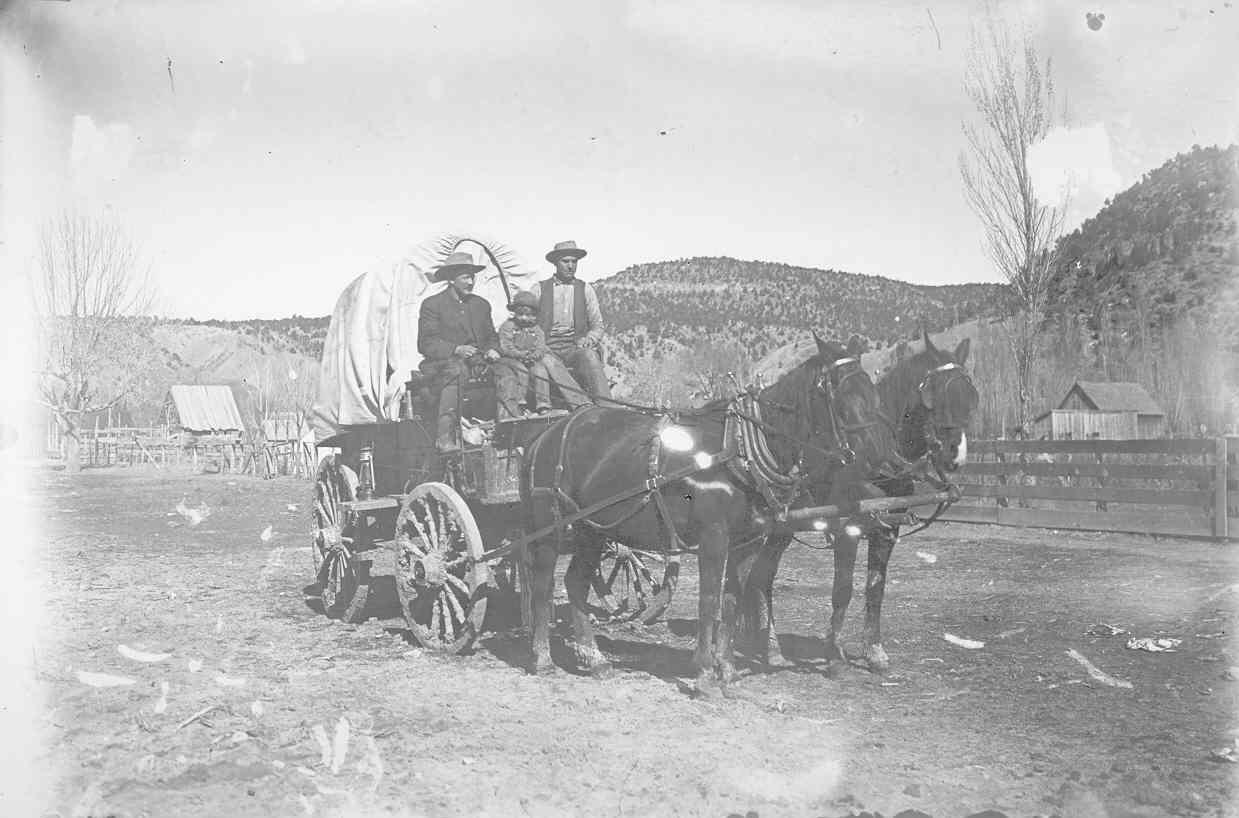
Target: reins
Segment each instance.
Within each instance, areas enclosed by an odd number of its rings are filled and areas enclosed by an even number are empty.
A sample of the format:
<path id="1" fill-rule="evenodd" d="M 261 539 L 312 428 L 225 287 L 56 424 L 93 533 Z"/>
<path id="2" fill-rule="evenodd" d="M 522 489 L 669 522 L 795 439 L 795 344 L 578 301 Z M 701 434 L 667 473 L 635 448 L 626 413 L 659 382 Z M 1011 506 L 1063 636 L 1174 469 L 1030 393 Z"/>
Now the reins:
<path id="1" fill-rule="evenodd" d="M 962 378 L 972 383 L 964 367 L 952 361 L 929 369 L 916 387 L 916 393 L 919 405 L 906 410 L 899 423 L 895 424 L 880 411 L 878 416 L 892 427 L 898 444 L 902 440 L 916 409 L 921 408 L 925 410 L 925 417 L 916 431 L 925 447 L 925 451 L 910 462 L 908 466 L 889 479 L 900 479 L 908 477 L 919 477 L 939 491 L 954 488 L 933 456 L 941 451 L 942 443 L 933 414 L 933 408 L 925 396 L 925 390 L 930 386 L 935 375 L 941 373 L 948 373 L 942 391 L 946 391 L 954 381 Z M 902 534 L 906 536 L 922 531 L 938 519 L 955 502 L 951 498 L 939 503 L 933 513 L 916 527 Z M 930 465 L 935 474 L 929 474 Z"/>
<path id="2" fill-rule="evenodd" d="M 790 440 L 803 451 L 810 450 L 827 457 L 839 458 L 843 466 L 854 462 L 855 453 L 843 435 L 869 429 L 881 420 L 847 425 L 839 417 L 834 391 L 838 387 L 830 383 L 829 375 L 824 375 L 822 382 L 826 395 L 829 419 L 834 440 L 838 447 L 833 449 L 824 448 L 800 436 L 771 424 L 752 413 L 747 413 L 735 407 L 738 400 L 747 396 L 757 405 L 766 405 L 785 411 L 795 411 L 792 407 L 764 398 L 754 389 L 744 389 L 730 401 L 725 412 L 730 412 L 764 431 Z M 530 378 L 539 380 L 590 399 L 596 405 L 609 404 L 650 416 L 678 418 L 685 414 L 706 414 L 701 410 L 683 410 L 639 404 L 611 397 L 595 397 L 583 389 L 558 383 L 546 376 L 529 372 Z M 831 371 L 847 363 L 858 362 L 856 358 L 848 357 L 835 360 L 830 365 Z M 858 369 L 841 376 L 839 386 L 852 377 L 865 375 L 864 370 Z M 811 418 L 811 437 L 816 437 L 816 418 Z"/>
<path id="3" fill-rule="evenodd" d="M 845 424 L 838 415 L 836 389 L 854 375 L 865 375 L 862 369 L 844 374 L 836 385 L 831 377 L 838 368 L 857 359 L 842 357 L 831 363 L 814 384 L 824 392 L 830 432 L 838 448 L 827 449 L 761 418 L 762 403 L 772 403 L 754 389 L 744 390 L 722 407 L 723 445 L 720 452 L 700 453 L 694 464 L 663 475 L 661 462 L 662 432 L 681 414 L 609 398 L 597 399 L 599 403 L 611 403 L 640 413 L 659 416 L 660 420 L 652 439 L 648 467 L 649 476 L 643 484 L 583 508 L 562 488 L 566 470 L 569 432 L 582 416 L 598 405 L 581 407 L 564 420 L 550 486 L 535 486 L 536 455 L 550 435 L 542 434 L 533 440 L 526 455 L 526 481 L 530 495 L 549 498 L 553 523 L 536 532 L 537 538 L 553 532 L 562 538 L 566 529 L 578 520 L 601 532 L 614 530 L 653 503 L 670 536 L 669 554 L 689 551 L 678 535 L 672 515 L 660 492 L 667 484 L 722 465 L 743 485 L 759 494 L 773 511 L 784 510 L 805 491 L 801 467 L 807 449 L 849 465 L 856 456 L 844 435 L 876 424 Z M 780 465 L 764 440 L 767 433 L 781 435 L 797 445 L 797 458 L 790 468 Z M 601 523 L 588 519 L 592 514 L 643 494 L 642 498 L 613 521 Z M 810 433 L 817 438 L 817 416 L 810 412 Z M 544 376 L 529 373 L 533 377 L 552 381 Z"/>

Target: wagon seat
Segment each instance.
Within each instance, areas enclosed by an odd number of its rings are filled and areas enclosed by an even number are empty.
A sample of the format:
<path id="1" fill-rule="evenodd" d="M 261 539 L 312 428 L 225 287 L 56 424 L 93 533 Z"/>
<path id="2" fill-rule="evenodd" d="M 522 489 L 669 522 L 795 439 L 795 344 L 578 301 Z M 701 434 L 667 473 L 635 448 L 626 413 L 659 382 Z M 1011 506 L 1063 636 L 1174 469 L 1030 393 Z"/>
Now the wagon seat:
<path id="1" fill-rule="evenodd" d="M 467 380 L 461 386 L 461 396 L 460 417 L 491 421 L 496 420 L 498 403 L 492 366 L 487 365 L 471 367 Z M 417 415 L 427 419 L 433 419 L 437 410 L 439 396 L 444 384 L 440 378 L 429 376 L 415 368 L 406 384 L 407 410 L 402 407 L 402 418 Z M 552 408 L 566 411 L 568 406 L 557 384 L 551 384 Z M 535 404 L 532 381 L 525 397 L 525 405 L 531 407 Z"/>
<path id="2" fill-rule="evenodd" d="M 470 366 L 467 378 L 460 386 L 460 417 L 491 421 L 496 418 L 497 396 L 491 367 L 487 365 Z M 441 378 L 428 375 L 414 368 L 406 382 L 406 393 L 401 409 L 401 417 L 410 417 L 414 415 L 433 421 L 437 413 L 439 396 L 445 384 Z"/>

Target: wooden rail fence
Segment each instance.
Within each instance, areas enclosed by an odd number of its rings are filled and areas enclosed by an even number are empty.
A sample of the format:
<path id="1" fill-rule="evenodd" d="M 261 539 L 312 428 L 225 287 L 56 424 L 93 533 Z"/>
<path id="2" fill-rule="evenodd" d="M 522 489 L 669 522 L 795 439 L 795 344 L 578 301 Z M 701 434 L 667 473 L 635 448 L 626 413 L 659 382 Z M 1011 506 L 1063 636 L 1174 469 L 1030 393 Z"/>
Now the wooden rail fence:
<path id="1" fill-rule="evenodd" d="M 1126 532 L 1239 539 L 1239 438 L 1202 439 L 1010 441 L 969 441 L 969 463 L 951 479 L 958 483 L 965 497 L 942 516 L 946 520 L 1061 529 Z"/>
<path id="2" fill-rule="evenodd" d="M 317 460 L 312 446 L 298 441 L 269 441 L 260 445 L 244 443 L 232 436 L 202 436 L 190 441 L 127 429 L 83 436 L 81 450 L 82 464 L 94 467 L 150 465 L 161 467 L 250 474 L 266 478 L 282 475 L 313 477 Z"/>

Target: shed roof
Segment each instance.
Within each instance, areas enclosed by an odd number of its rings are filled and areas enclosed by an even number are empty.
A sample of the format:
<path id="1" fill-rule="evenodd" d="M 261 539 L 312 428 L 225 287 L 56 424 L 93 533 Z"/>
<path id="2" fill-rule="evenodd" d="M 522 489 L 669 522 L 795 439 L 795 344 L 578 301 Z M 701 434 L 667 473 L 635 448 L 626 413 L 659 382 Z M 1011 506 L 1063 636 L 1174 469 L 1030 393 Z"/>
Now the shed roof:
<path id="1" fill-rule="evenodd" d="M 1097 411 L 1135 411 L 1137 414 L 1163 416 L 1162 410 L 1141 384 L 1133 382 L 1106 382 L 1078 381 L 1068 393 L 1069 397 L 1072 390 L 1079 389 L 1088 403 L 1092 404 Z M 1059 408 L 1063 408 L 1067 398 L 1065 397 Z"/>
<path id="2" fill-rule="evenodd" d="M 245 428 L 231 388 L 226 385 L 175 385 L 170 388 L 169 394 L 175 406 L 181 427 L 195 432 L 240 431 Z"/>

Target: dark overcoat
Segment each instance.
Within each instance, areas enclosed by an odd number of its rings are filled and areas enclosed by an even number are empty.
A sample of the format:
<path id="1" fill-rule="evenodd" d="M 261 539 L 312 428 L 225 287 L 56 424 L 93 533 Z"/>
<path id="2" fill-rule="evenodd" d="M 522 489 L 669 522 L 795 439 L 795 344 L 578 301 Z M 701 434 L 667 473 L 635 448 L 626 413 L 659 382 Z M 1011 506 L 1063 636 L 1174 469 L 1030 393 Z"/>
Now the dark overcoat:
<path id="1" fill-rule="evenodd" d="M 480 353 L 492 349 L 497 349 L 498 337 L 493 324 L 490 305 L 483 297 L 470 293 L 465 295 L 463 299 L 457 299 L 450 287 L 442 292 L 426 298 L 422 303 L 419 314 L 418 335 L 418 350 L 425 358 L 435 361 L 444 361 L 451 358 L 456 347 L 465 344 L 476 346 Z"/>

